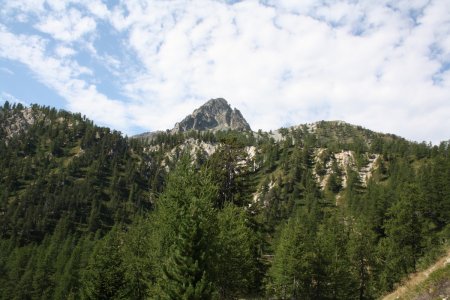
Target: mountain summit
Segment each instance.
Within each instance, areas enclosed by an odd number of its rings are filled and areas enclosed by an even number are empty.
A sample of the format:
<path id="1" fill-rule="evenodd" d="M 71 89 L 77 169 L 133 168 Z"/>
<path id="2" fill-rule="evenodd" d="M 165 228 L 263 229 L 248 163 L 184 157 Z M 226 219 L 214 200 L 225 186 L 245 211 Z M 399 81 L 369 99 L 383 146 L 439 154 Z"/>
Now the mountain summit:
<path id="1" fill-rule="evenodd" d="M 174 128 L 170 131 L 173 133 L 186 132 L 184 131 L 195 130 L 201 131 L 210 130 L 216 131 L 223 130 L 229 130 L 227 129 L 242 131 L 250 131 L 251 129 L 249 125 L 237 108 L 232 109 L 226 100 L 222 98 L 218 98 L 216 99 L 212 99 L 208 101 L 185 118 L 180 122 L 176 123 Z"/>

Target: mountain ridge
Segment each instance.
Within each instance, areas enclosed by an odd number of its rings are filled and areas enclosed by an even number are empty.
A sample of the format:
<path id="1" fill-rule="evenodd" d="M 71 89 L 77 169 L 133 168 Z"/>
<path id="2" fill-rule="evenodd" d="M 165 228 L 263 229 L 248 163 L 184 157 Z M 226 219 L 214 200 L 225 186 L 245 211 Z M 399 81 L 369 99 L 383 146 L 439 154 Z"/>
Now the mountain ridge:
<path id="1" fill-rule="evenodd" d="M 171 134 L 175 134 L 185 132 L 192 130 L 201 131 L 217 131 L 226 130 L 251 131 L 251 127 L 237 108 L 232 109 L 229 103 L 223 98 L 215 98 L 209 100 L 195 110 L 180 121 L 176 123 L 172 129 L 167 129 Z M 133 136 L 132 138 L 137 138 L 150 139 L 155 136 L 155 134 L 161 133 L 164 131 L 156 131 L 152 132 L 147 132 Z"/>
<path id="2" fill-rule="evenodd" d="M 209 131 L 214 132 L 232 130 L 246 132 L 261 133 L 266 131 L 253 131 L 243 115 L 237 108 L 232 108 L 225 98 L 214 98 L 207 101 L 191 113 L 175 124 L 172 129 L 145 132 L 131 136 L 131 138 L 146 140 L 152 140 L 161 134 L 171 134 L 186 133 L 190 131 L 197 131 L 202 132 Z M 286 130 L 290 131 L 294 131 L 302 128 L 307 130 L 311 133 L 315 133 L 323 124 L 335 128 L 340 127 L 350 128 L 357 130 L 365 130 L 368 135 L 382 135 L 386 137 L 405 139 L 394 134 L 377 132 L 363 127 L 359 125 L 351 124 L 342 120 L 331 120 L 329 121 L 322 120 L 310 123 L 301 123 L 287 127 L 275 128 L 267 132 L 277 141 L 281 140 Z"/>

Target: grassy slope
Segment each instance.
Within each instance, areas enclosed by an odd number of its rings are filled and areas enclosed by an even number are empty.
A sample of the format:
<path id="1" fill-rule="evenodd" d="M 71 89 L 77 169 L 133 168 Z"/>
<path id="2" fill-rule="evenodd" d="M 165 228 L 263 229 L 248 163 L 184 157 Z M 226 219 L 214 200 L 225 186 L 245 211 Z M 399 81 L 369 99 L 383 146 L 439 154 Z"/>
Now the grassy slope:
<path id="1" fill-rule="evenodd" d="M 424 270 L 413 274 L 401 285 L 393 292 L 383 297 L 383 300 L 404 299 L 426 300 L 443 299 L 450 299 L 450 249 L 448 249 L 447 253 L 431 266 Z"/>

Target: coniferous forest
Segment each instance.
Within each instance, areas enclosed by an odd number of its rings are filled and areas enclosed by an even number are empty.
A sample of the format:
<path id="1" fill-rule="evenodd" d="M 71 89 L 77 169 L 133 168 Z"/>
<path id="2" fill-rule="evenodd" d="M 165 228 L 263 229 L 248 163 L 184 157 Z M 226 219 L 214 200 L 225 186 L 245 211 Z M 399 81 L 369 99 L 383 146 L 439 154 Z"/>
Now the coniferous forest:
<path id="1" fill-rule="evenodd" d="M 390 291 L 409 274 L 426 267 L 450 246 L 450 145 L 448 141 L 435 145 L 411 142 L 397 136 L 379 133 L 341 122 L 317 122 L 313 131 L 306 125 L 280 129 L 277 136 L 273 132 L 193 131 L 182 133 L 162 132 L 150 139 L 127 138 L 119 132 L 98 126 L 82 115 L 37 105 L 25 106 L 6 102 L 0 109 L 0 299 L 376 299 Z"/>

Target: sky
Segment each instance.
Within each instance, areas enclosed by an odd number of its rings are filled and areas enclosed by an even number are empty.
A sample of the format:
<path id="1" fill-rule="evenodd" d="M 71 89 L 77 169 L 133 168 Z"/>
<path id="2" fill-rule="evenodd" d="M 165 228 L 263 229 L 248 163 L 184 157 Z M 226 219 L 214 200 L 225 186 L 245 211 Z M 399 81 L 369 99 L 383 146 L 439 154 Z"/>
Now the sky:
<path id="1" fill-rule="evenodd" d="M 269 130 L 323 120 L 341 120 L 377 131 L 396 134 L 411 140 L 437 143 L 450 138 L 450 0 L 341 1 L 311 0 L 220 1 L 214 0 L 177 1 L 102 0 L 0 0 L 0 100 L 29 104 L 37 103 L 84 114 L 99 125 L 108 126 L 129 135 L 150 131 L 168 129 L 209 99 L 221 97 L 240 110 L 253 129 Z"/>

